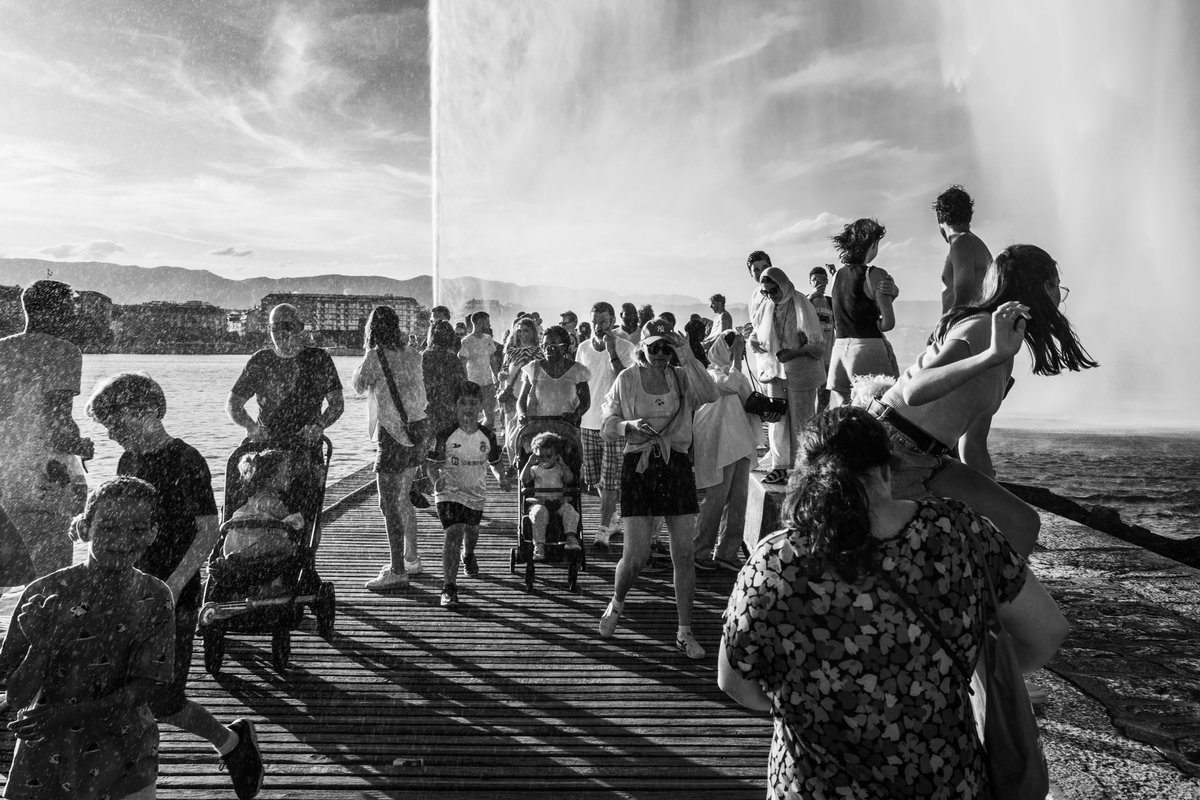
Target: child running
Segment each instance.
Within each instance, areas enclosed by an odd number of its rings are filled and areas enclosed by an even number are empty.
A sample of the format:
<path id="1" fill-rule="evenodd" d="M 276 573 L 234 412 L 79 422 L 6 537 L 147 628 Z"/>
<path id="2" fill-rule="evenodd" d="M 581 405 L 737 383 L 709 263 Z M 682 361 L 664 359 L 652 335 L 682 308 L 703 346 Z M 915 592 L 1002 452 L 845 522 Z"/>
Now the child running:
<path id="1" fill-rule="evenodd" d="M 428 459 L 429 474 L 434 486 L 436 508 L 445 532 L 443 555 L 444 583 L 440 599 L 440 606 L 451 609 L 459 606 L 456 583 L 462 547 L 461 560 L 468 576 L 475 577 L 480 573 L 475 552 L 486 498 L 486 473 L 489 467 L 505 493 L 511 489 L 508 477 L 499 470 L 501 450 L 491 429 L 478 423 L 483 400 L 483 390 L 477 383 L 467 381 L 460 384 L 455 401 L 457 424 L 438 432 Z"/>
<path id="2" fill-rule="evenodd" d="M 575 482 L 575 475 L 562 459 L 567 440 L 552 432 L 546 431 L 535 436 L 530 445 L 532 454 L 522 471 L 520 478 L 522 485 L 529 487 L 530 494 L 536 501 L 530 508 L 528 515 L 532 523 L 535 560 L 544 560 L 546 555 L 545 546 L 550 513 L 555 511 L 561 519 L 565 536 L 564 549 L 577 551 L 581 549 L 577 534 L 580 514 L 563 495 L 563 487 Z"/>
<path id="3" fill-rule="evenodd" d="M 163 425 L 167 401 L 160 385 L 145 373 L 120 373 L 101 382 L 93 392 L 86 413 L 107 429 L 109 437 L 125 449 L 118 463 L 117 473 L 143 479 L 158 491 L 155 520 L 159 534 L 135 565 L 166 583 L 175 601 L 173 677 L 167 686 L 157 687 L 149 699 L 149 707 L 158 720 L 206 739 L 219 754 L 223 767 L 229 771 L 238 800 L 248 800 L 256 796 L 262 787 L 263 767 L 253 722 L 242 717 L 224 726 L 204 707 L 187 697 L 186 692 L 202 595 L 200 567 L 206 562 L 219 537 L 217 510 L 209 470 L 202 454 L 182 440 L 169 435 Z"/>
<path id="4" fill-rule="evenodd" d="M 288 487 L 290 476 L 290 454 L 285 450 L 269 449 L 254 453 L 248 453 L 239 460 L 239 472 L 243 480 L 244 492 L 249 498 L 243 506 L 234 512 L 222 528 L 227 530 L 222 553 L 227 557 L 236 553 L 246 558 L 286 556 L 295 552 L 296 546 L 284 532 L 273 528 L 248 527 L 230 523 L 250 521 L 279 521 L 298 531 L 304 528 L 304 517 L 298 513 L 292 513 L 281 498 Z"/>
<path id="5" fill-rule="evenodd" d="M 155 797 L 159 742 L 158 729 L 147 703 L 155 687 L 171 682 L 174 631 L 171 592 L 162 581 L 135 568 L 135 564 L 156 536 L 157 491 L 145 481 L 123 476 L 99 486 L 73 525 L 73 533 L 89 545 L 87 562 L 53 572 L 27 585 L 17 605 L 0 652 L 0 674 L 6 679 L 9 702 L 21 711 L 10 727 L 18 737 L 4 796 L 8 798 L 143 799 Z"/>

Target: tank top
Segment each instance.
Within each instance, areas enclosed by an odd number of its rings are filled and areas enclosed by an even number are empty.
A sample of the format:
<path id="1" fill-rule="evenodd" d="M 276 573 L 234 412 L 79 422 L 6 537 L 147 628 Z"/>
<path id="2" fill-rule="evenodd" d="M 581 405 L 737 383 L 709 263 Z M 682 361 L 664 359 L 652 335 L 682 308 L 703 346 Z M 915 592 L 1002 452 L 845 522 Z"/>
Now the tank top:
<path id="1" fill-rule="evenodd" d="M 555 379 L 547 373 L 536 360 L 526 365 L 522 371 L 531 386 L 531 390 L 527 409 L 530 416 L 551 416 L 569 413 L 575 410 L 579 403 L 576 385 L 581 382 L 586 382 L 590 377 L 588 370 L 576 362 L 571 365 L 561 377 Z"/>
<path id="2" fill-rule="evenodd" d="M 644 390 L 640 374 L 634 382 L 634 391 L 633 406 L 636 418 L 643 419 L 660 432 L 664 432 L 665 428 L 676 414 L 680 401 L 679 393 L 676 389 L 677 383 L 673 381 L 668 381 L 668 391 L 664 394 L 652 394 Z"/>
<path id="3" fill-rule="evenodd" d="M 848 264 L 841 267 L 835 275 L 830 300 L 832 305 L 835 334 L 836 338 L 852 338 L 859 339 L 882 338 L 883 335 L 878 326 L 879 310 L 875 301 L 866 295 L 865 280 L 869 267 L 862 264 Z"/>

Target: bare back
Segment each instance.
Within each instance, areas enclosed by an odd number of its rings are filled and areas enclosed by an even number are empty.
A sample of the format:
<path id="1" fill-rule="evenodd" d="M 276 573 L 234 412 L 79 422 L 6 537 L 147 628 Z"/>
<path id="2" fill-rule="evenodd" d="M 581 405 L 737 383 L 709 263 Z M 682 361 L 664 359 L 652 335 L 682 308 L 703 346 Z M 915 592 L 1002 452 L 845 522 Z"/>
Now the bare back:
<path id="1" fill-rule="evenodd" d="M 944 288 L 942 294 L 942 314 L 953 307 L 970 303 L 977 299 L 988 267 L 992 259 L 990 251 L 980 238 L 968 230 L 960 233 L 950 234 L 950 249 L 945 262 L 942 278 Z"/>

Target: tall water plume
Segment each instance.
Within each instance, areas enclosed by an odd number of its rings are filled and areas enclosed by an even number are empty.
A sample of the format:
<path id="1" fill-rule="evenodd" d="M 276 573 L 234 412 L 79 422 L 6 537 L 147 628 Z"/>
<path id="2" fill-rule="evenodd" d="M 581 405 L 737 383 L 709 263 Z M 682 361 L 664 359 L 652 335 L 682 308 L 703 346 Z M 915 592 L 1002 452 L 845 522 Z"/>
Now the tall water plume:
<path id="1" fill-rule="evenodd" d="M 1198 421 L 1195 404 L 1200 326 L 1194 304 L 1200 289 L 1200 271 L 1186 263 L 1200 250 L 1200 150 L 1195 130 L 1200 118 L 1200 5 L 1184 2 L 1086 2 L 1064 3 L 943 4 L 942 50 L 946 81 L 960 90 L 969 107 L 983 180 L 1006 227 L 994 247 L 1016 240 L 1041 243 L 1059 260 L 1064 282 L 1075 290 L 1065 309 L 1102 365 L 1093 378 L 1057 378 L 1051 383 L 1071 390 L 1055 399 L 1089 412 L 1108 410 L 1129 421 Z"/>

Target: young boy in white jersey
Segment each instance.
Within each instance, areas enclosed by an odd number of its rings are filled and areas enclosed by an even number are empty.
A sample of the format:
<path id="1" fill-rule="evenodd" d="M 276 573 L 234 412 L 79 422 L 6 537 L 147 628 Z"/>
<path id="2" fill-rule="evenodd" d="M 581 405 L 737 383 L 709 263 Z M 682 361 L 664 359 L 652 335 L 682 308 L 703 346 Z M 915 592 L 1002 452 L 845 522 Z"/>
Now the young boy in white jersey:
<path id="1" fill-rule="evenodd" d="M 441 607 L 458 608 L 456 581 L 462 548 L 461 560 L 468 576 L 475 577 L 480 572 L 474 552 L 486 499 L 486 474 L 489 468 L 505 492 L 511 489 L 509 478 L 500 470 L 501 450 L 491 429 L 478 423 L 484 397 L 482 386 L 469 380 L 460 384 L 455 403 L 458 424 L 438 432 L 428 457 L 429 475 L 433 482 L 436 507 L 445 532 L 443 555 L 444 583 L 440 599 Z"/>

